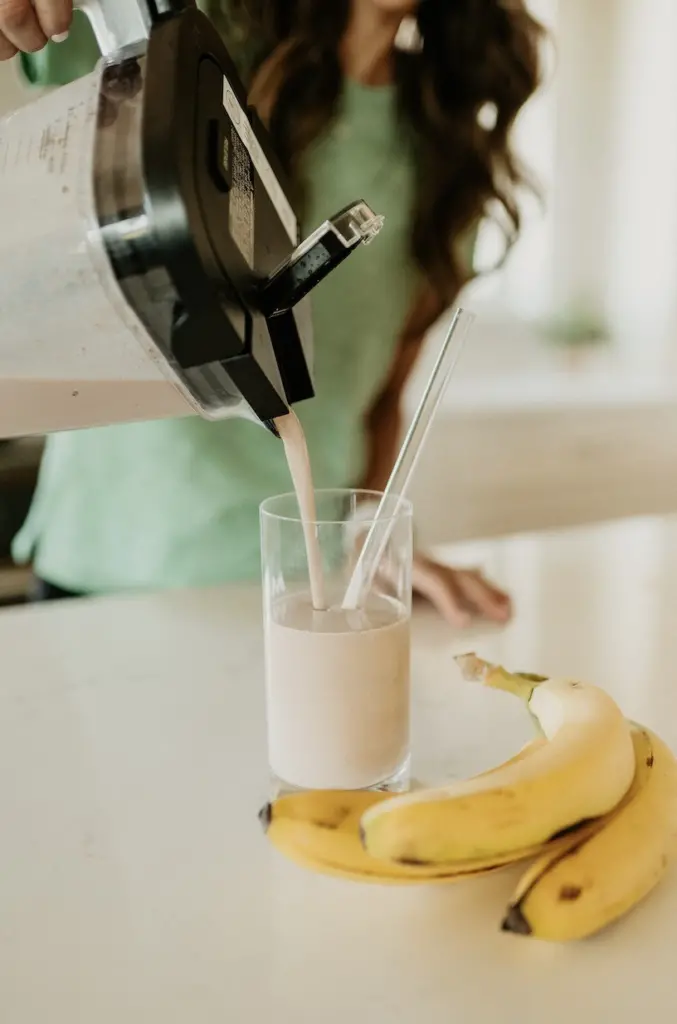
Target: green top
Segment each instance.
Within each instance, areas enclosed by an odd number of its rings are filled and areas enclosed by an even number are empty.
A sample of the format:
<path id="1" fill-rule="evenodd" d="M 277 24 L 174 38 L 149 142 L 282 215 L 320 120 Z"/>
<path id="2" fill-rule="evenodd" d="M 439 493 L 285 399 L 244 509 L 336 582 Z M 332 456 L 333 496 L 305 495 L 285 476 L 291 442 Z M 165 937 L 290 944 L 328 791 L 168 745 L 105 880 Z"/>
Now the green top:
<path id="1" fill-rule="evenodd" d="M 87 430 L 54 436 L 48 442 L 33 507 L 13 549 L 18 561 L 34 558 L 37 573 L 50 582 L 69 589 L 93 593 L 124 589 L 208 584 L 256 577 L 259 570 L 258 506 L 263 497 L 290 490 L 290 480 L 281 444 L 260 425 L 236 419 L 214 424 L 195 417 Z M 359 482 L 365 463 L 364 418 L 389 372 L 398 334 L 414 292 L 415 276 L 407 255 L 407 224 L 413 189 L 412 155 L 403 148 L 391 88 L 368 88 L 348 81 L 337 122 L 309 154 L 306 170 L 310 188 L 307 231 L 354 199 L 363 198 L 387 218 L 380 237 L 347 260 L 313 292 L 316 399 L 296 407 L 306 430 L 317 486 L 349 486 Z M 88 71 L 93 53 L 88 27 L 80 22 L 67 42 L 23 61 L 30 79 L 43 85 L 64 80 L 75 69 Z"/>

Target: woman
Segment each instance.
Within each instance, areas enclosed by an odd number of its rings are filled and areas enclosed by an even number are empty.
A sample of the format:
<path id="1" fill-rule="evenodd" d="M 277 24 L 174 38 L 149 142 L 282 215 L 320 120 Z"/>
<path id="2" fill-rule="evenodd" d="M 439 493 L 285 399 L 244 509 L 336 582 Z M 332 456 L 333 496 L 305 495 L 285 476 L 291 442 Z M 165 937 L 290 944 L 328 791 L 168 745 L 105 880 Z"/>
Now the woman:
<path id="1" fill-rule="evenodd" d="M 509 247 L 520 229 L 515 193 L 522 180 L 509 142 L 514 118 L 538 85 L 540 28 L 518 0 L 223 0 L 203 5 L 225 35 L 297 192 L 307 230 L 359 194 L 387 217 L 380 241 L 347 261 L 313 293 L 317 398 L 298 410 L 305 428 L 318 486 L 383 486 L 395 457 L 400 425 L 399 400 L 428 328 L 453 301 L 470 275 L 472 248 L 478 222 L 492 209 L 498 210 Z M 290 485 L 281 446 L 256 425 L 244 422 L 213 423 L 190 419 L 83 431 L 50 439 L 31 512 L 14 548 L 18 560 L 34 559 L 44 596 L 211 583 L 254 577 L 258 572 L 258 502 Z M 509 599 L 476 572 L 453 570 L 416 555 L 415 585 L 452 623 L 463 624 L 476 614 L 504 622 L 510 615 Z M 1 0 L 0 5 L 0 59 L 21 51 L 38 51 L 71 27 L 71 0 Z M 22 60 L 29 79 L 44 84 L 65 81 L 70 69 L 85 70 L 95 57 L 91 39 L 81 21 L 65 42 Z M 478 115 L 488 109 L 495 114 L 492 125 Z"/>

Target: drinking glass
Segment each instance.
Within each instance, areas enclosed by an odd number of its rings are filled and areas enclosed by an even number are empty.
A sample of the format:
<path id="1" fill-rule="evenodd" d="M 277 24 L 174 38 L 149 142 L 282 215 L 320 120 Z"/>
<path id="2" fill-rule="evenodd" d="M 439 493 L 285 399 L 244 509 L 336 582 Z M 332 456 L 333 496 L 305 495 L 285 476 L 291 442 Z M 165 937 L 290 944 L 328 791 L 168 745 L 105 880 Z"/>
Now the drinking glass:
<path id="1" fill-rule="evenodd" d="M 377 492 L 346 489 L 315 491 L 316 519 L 304 525 L 294 493 L 270 498 L 261 505 L 261 532 L 265 641 L 265 674 L 269 764 L 275 793 L 308 788 L 402 790 L 408 788 L 410 759 L 410 639 L 412 547 L 412 511 L 410 503 L 396 496 L 386 499 L 382 512 L 391 519 L 389 535 L 372 584 L 356 609 L 341 607 L 361 545 L 383 495 Z M 323 577 L 311 588 L 306 542 L 313 544 Z M 314 607 L 310 592 L 323 591 L 324 607 Z"/>

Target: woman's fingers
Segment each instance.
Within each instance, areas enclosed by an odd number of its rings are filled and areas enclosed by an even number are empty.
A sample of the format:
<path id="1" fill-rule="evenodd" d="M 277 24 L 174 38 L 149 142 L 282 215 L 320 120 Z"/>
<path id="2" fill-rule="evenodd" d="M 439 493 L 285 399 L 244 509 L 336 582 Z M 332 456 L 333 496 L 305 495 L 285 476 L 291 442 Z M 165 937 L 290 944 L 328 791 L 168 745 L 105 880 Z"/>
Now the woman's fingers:
<path id="1" fill-rule="evenodd" d="M 438 564 L 425 560 L 417 559 L 414 565 L 412 582 L 415 591 L 431 603 L 447 622 L 456 627 L 462 628 L 468 625 L 472 618 L 472 611 L 456 580 L 454 571 Z"/>
<path id="2" fill-rule="evenodd" d="M 511 603 L 508 595 L 487 581 L 480 571 L 474 570 L 461 570 L 457 572 L 458 584 L 477 614 L 497 622 L 505 622 L 511 617 Z"/>
<path id="3" fill-rule="evenodd" d="M 509 596 L 487 581 L 478 570 L 457 570 L 417 555 L 414 563 L 413 584 L 417 592 L 432 603 L 444 618 L 457 628 L 467 626 L 475 617 L 503 623 L 509 620 L 512 611 Z"/>
<path id="4" fill-rule="evenodd" d="M 5 60 L 15 55 L 18 51 L 33 52 L 40 50 L 51 37 L 62 37 L 68 31 L 72 19 L 73 7 L 73 0 L 0 0 L 0 60 Z"/>
<path id="5" fill-rule="evenodd" d="M 18 52 L 16 46 L 8 40 L 6 36 L 0 31 L 0 61 L 8 60 L 15 56 Z"/>
<path id="6" fill-rule="evenodd" d="M 62 39 L 69 32 L 73 14 L 73 0 L 33 0 L 33 5 L 43 33 L 48 38 Z"/>
<path id="7" fill-rule="evenodd" d="M 0 30 L 6 39 L 18 49 L 27 52 L 33 52 L 42 48 L 47 43 L 47 38 L 40 26 L 37 15 L 30 0 L 0 0 Z"/>

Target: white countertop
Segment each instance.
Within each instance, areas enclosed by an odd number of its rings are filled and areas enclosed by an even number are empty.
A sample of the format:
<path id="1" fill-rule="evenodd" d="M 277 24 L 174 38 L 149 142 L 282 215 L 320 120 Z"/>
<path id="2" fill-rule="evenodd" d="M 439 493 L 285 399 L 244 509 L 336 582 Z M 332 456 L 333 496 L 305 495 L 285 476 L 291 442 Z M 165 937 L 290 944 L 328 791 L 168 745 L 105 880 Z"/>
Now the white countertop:
<path id="1" fill-rule="evenodd" d="M 677 869 L 639 910 L 595 940 L 562 948 L 503 934 L 497 926 L 516 875 L 514 870 L 455 886 L 407 889 L 364 887 L 304 873 L 270 850 L 255 817 L 266 791 L 259 594 L 254 587 L 72 604 L 0 613 L 0 1021 L 4 1024 L 243 1024 L 276 1020 L 280 1024 L 344 1024 L 347 1018 L 371 1024 L 513 1024 L 631 1024 L 642 1013 L 668 1024 L 677 1009 Z M 415 619 L 415 757 L 418 776 L 465 775 L 505 759 L 531 732 L 521 707 L 505 694 L 491 694 L 457 682 L 451 655 L 472 647 L 517 669 L 577 675 L 607 686 L 630 716 L 653 726 L 677 749 L 677 521 L 639 520 L 542 537 L 529 536 L 469 547 L 462 555 L 481 560 L 515 595 L 518 616 L 510 629 L 455 636 L 426 611 Z"/>

